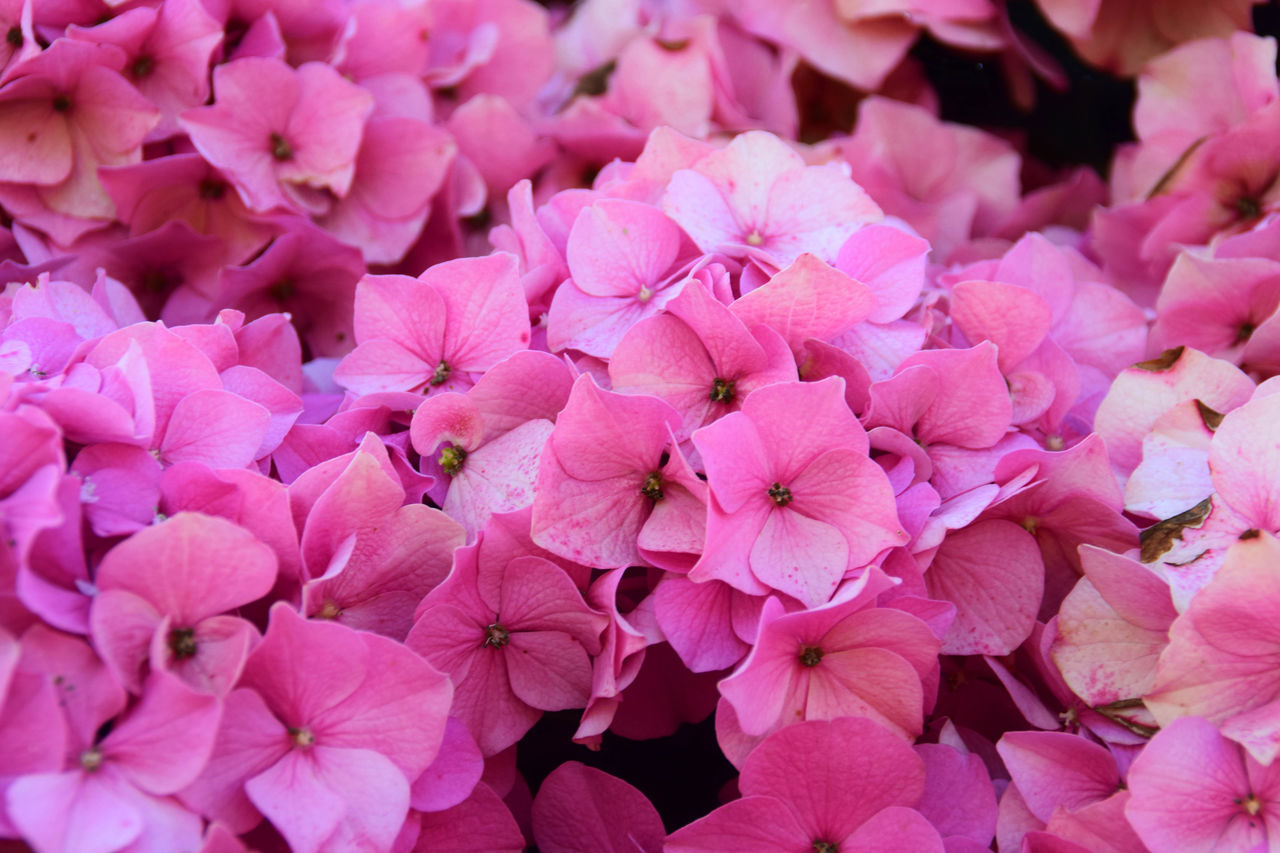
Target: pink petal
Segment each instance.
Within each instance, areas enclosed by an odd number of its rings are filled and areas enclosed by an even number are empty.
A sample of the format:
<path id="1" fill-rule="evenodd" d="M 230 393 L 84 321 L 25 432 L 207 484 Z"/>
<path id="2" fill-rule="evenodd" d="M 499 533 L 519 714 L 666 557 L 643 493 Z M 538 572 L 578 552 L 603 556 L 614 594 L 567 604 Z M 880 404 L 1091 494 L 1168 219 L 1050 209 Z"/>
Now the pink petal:
<path id="1" fill-rule="evenodd" d="M 468 799 L 448 810 L 423 814 L 417 850 L 428 850 L 434 853 L 466 853 L 478 849 L 500 853 L 522 853 L 526 845 L 521 829 L 503 801 L 487 785 L 479 783 Z"/>
<path id="2" fill-rule="evenodd" d="M 1217 850 L 1251 850 L 1265 847 L 1272 825 L 1246 813 L 1241 800 L 1253 793 L 1244 755 L 1238 747 L 1222 737 L 1210 722 L 1190 716 L 1172 722 L 1156 735 L 1131 767 L 1128 781 L 1133 794 L 1124 812 L 1143 841 L 1154 851 L 1183 851 L 1199 853 Z"/>
<path id="3" fill-rule="evenodd" d="M 454 807 L 468 798 L 479 782 L 484 768 L 483 756 L 464 724 L 451 716 L 447 721 L 441 748 L 434 761 L 414 781 L 411 787 L 411 806 L 416 810 L 428 812 L 440 812 Z"/>
<path id="4" fill-rule="evenodd" d="M 767 738 L 746 760 L 739 783 L 745 796 L 777 797 L 793 809 L 807 831 L 824 833 L 838 843 L 882 808 L 916 803 L 924 789 L 924 766 L 906 742 L 869 719 L 846 717 L 831 721 L 807 722 L 785 727 Z"/>
<path id="5" fill-rule="evenodd" d="M 368 750 L 331 748 L 315 745 L 306 752 L 296 749 L 244 784 L 248 796 L 281 833 L 296 853 L 317 853 L 331 844 L 338 848 L 357 849 L 364 846 L 389 850 L 409 810 L 409 784 L 386 756 Z"/>
<path id="6" fill-rule="evenodd" d="M 846 839 L 841 842 L 840 849 L 854 851 L 885 851 L 894 849 L 916 851 L 920 853 L 944 853 L 943 839 L 936 828 L 916 810 L 899 806 L 892 806 L 882 810 L 861 825 Z"/>
<path id="7" fill-rule="evenodd" d="M 188 628 L 205 618 L 245 605 L 267 593 L 275 580 L 277 559 L 272 551 L 249 532 L 225 519 L 196 513 L 179 513 L 167 521 L 140 531 L 110 551 L 100 565 L 97 577 L 99 588 L 127 590 L 152 603 L 160 613 L 174 617 L 175 627 Z"/>
<path id="8" fill-rule="evenodd" d="M 7 794 L 8 812 L 22 836 L 44 850 L 74 850 L 86 853 L 111 853 L 127 845 L 141 834 L 145 826 L 143 816 L 120 788 L 128 786 L 117 777 L 106 778 L 75 771 L 27 775 L 14 782 Z"/>
<path id="9" fill-rule="evenodd" d="M 790 266 L 775 275 L 763 286 L 743 296 L 731 306 L 731 310 L 748 328 L 758 325 L 769 325 L 784 338 L 795 352 L 807 338 L 830 340 L 866 319 L 874 307 L 874 298 L 867 287 L 810 254 L 801 254 Z"/>
<path id="10" fill-rule="evenodd" d="M 1057 807 L 1063 806 L 1072 811 L 1110 796 L 1118 789 L 1119 781 L 1115 760 L 1106 749 L 1079 736 L 1060 732 L 1007 732 L 996 746 L 1028 807 L 1037 818 L 1047 821 Z"/>
<path id="11" fill-rule="evenodd" d="M 754 853 L 806 853 L 814 848 L 804 827 L 786 804 L 771 797 L 752 796 L 732 801 L 700 819 L 676 831 L 668 837 L 664 849 L 668 853 L 721 853 L 726 850 Z"/>
<path id="12" fill-rule="evenodd" d="M 828 600 L 849 566 L 849 544 L 839 529 L 786 508 L 779 508 L 770 512 L 760 533 L 751 549 L 749 560 L 752 573 L 762 582 L 794 597 L 811 607 Z"/>
<path id="13" fill-rule="evenodd" d="M 595 851 L 624 853 L 659 853 L 663 848 L 665 829 L 656 810 L 638 790 L 614 776 L 576 762 L 566 762 L 553 771 L 543 782 L 533 803 L 532 822 L 534 837 L 539 848 L 547 853 L 589 853 Z"/>
<path id="14" fill-rule="evenodd" d="M 149 679 L 140 703 L 122 723 L 114 728 L 101 744 L 103 755 L 127 778 L 141 789 L 157 795 L 171 794 L 191 783 L 204 767 L 212 750 L 222 709 L 216 697 L 196 692 L 172 676 L 159 674 Z"/>
<path id="15" fill-rule="evenodd" d="M 653 289 L 675 260 L 680 247 L 682 234 L 677 226 L 660 211 L 648 205 L 622 200 L 603 200 L 580 212 L 570 232 L 566 252 L 571 277 L 579 289 L 590 296 L 611 296 L 636 298 L 644 287 Z"/>
<path id="16" fill-rule="evenodd" d="M 202 390 L 183 397 L 175 407 L 159 447 L 160 454 L 167 462 L 196 461 L 220 468 L 243 468 L 253 461 L 270 427 L 271 415 L 264 407 L 228 391 Z"/>
<path id="17" fill-rule="evenodd" d="M 944 542 L 925 576 L 931 597 L 953 602 L 957 608 L 956 619 L 943 644 L 943 653 L 1004 655 L 1012 652 L 1029 636 L 1039 607 L 1044 585 L 1043 561 L 1034 539 L 1016 524 L 1002 520 L 985 520 L 950 534 Z"/>

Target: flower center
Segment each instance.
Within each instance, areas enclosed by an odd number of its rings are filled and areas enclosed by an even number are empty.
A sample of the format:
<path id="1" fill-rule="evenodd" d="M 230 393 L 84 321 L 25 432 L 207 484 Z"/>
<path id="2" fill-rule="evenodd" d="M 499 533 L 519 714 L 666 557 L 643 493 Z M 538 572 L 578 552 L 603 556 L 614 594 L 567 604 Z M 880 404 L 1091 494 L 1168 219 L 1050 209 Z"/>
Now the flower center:
<path id="1" fill-rule="evenodd" d="M 735 381 L 717 377 L 713 381 L 710 396 L 711 402 L 728 403 L 734 399 L 735 393 Z"/>
<path id="2" fill-rule="evenodd" d="M 665 496 L 662 487 L 662 480 L 660 471 L 652 471 L 647 476 L 640 490 L 642 495 L 655 502 L 660 500 Z"/>
<path id="3" fill-rule="evenodd" d="M 774 482 L 768 490 L 768 495 L 775 504 L 780 507 L 784 507 L 791 503 L 794 499 L 793 495 L 789 488 L 782 486 L 779 482 Z"/>
<path id="4" fill-rule="evenodd" d="M 1256 331 L 1256 327 L 1253 323 L 1245 322 L 1239 328 L 1234 343 L 1239 344 L 1248 341 L 1252 334 Z"/>
<path id="5" fill-rule="evenodd" d="M 296 293 L 296 287 L 291 279 L 286 278 L 280 280 L 269 288 L 270 295 L 276 300 L 280 302 L 285 302 L 293 298 Z"/>
<path id="6" fill-rule="evenodd" d="M 98 747 L 94 746 L 83 751 L 80 755 L 80 763 L 83 769 L 88 772 L 95 772 L 101 765 L 104 757 Z"/>
<path id="7" fill-rule="evenodd" d="M 279 133 L 273 132 L 270 136 L 270 143 L 272 156 L 278 161 L 284 162 L 293 159 L 294 155 L 293 149 L 285 138 Z"/>
<path id="8" fill-rule="evenodd" d="M 138 78 L 144 78 L 153 73 L 155 66 L 155 61 L 153 57 L 144 55 L 134 60 L 130 67 L 130 71 L 133 77 Z"/>
<path id="9" fill-rule="evenodd" d="M 451 372 L 451 368 L 447 363 L 442 360 L 436 367 L 429 382 L 433 386 L 437 386 L 441 385 L 447 381 Z"/>
<path id="10" fill-rule="evenodd" d="M 1251 220 L 1259 218 L 1262 214 L 1262 206 L 1258 199 L 1248 196 L 1241 196 L 1235 200 L 1235 208 L 1242 218 Z"/>
<path id="11" fill-rule="evenodd" d="M 342 612 L 340 607 L 333 600 L 326 600 L 320 611 L 315 614 L 317 618 L 328 619 L 332 620 L 338 617 Z"/>
<path id="12" fill-rule="evenodd" d="M 197 652 L 197 645 L 194 635 L 194 628 L 180 628 L 169 631 L 168 644 L 175 659 L 183 660 L 193 658 Z"/>
<path id="13" fill-rule="evenodd" d="M 487 647 L 500 648 L 509 644 L 510 640 L 510 633 L 506 628 L 497 623 L 493 623 L 485 627 L 484 632 L 485 638 L 481 647 Z"/>
<path id="14" fill-rule="evenodd" d="M 1257 816 L 1260 812 L 1262 807 L 1262 803 L 1255 794 L 1251 793 L 1242 800 L 1235 800 L 1250 816 Z"/>
<path id="15" fill-rule="evenodd" d="M 60 94 L 55 96 L 52 102 L 52 106 L 55 111 L 64 113 L 70 111 L 71 103 L 69 97 L 64 94 Z"/>
<path id="16" fill-rule="evenodd" d="M 638 302 L 646 303 L 654 296 L 654 291 L 647 286 L 642 286 L 637 295 Z"/>
<path id="17" fill-rule="evenodd" d="M 289 727 L 287 730 L 290 737 L 296 746 L 304 749 L 313 746 L 315 742 L 315 738 L 312 732 L 307 727 Z"/>
<path id="18" fill-rule="evenodd" d="M 757 229 L 754 229 L 746 238 L 746 243 L 751 246 L 761 246 L 765 242 L 763 237 Z"/>
<path id="19" fill-rule="evenodd" d="M 803 646 L 799 658 L 800 662 L 806 667 L 812 668 L 818 665 L 822 660 L 824 653 L 821 648 L 814 646 Z"/>
<path id="20" fill-rule="evenodd" d="M 813 850 L 817 853 L 838 853 L 838 848 L 836 844 L 820 840 L 815 840 L 813 843 Z"/>
<path id="21" fill-rule="evenodd" d="M 440 465 L 448 475 L 453 476 L 457 474 L 463 466 L 466 456 L 466 452 L 462 447 L 450 446 L 442 450 L 438 461 Z"/>
<path id="22" fill-rule="evenodd" d="M 201 181 L 199 185 L 199 198 L 207 200 L 219 200 L 224 197 L 227 186 L 224 182 L 211 178 L 206 178 Z"/>
<path id="23" fill-rule="evenodd" d="M 24 42 L 24 37 L 19 26 L 12 26 L 7 32 L 5 37 L 8 44 L 16 48 L 22 46 Z"/>

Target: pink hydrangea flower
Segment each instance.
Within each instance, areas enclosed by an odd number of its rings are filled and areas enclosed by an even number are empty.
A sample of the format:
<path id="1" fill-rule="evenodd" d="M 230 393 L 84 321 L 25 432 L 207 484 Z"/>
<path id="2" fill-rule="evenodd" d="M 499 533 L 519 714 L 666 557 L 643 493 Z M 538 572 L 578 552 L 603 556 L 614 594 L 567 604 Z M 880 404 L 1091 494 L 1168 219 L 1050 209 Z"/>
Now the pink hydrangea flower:
<path id="1" fill-rule="evenodd" d="M 1280 771 L 1275 764 L 1265 766 L 1220 734 L 1210 722 L 1198 717 L 1183 717 L 1165 726 L 1134 761 L 1128 777 L 1132 795 L 1124 814 L 1152 853 L 1264 850 L 1275 845 L 1280 829 L 1280 817 L 1276 814 L 1280 793 Z"/>
<path id="2" fill-rule="evenodd" d="M 680 458 L 671 432 L 679 423 L 679 416 L 670 406 L 654 397 L 621 394 L 600 390 L 589 376 L 578 377 L 543 451 L 534 491 L 532 533 L 535 543 L 563 557 L 599 568 L 621 568 L 639 562 L 638 540 L 672 522 L 667 513 L 682 517 L 702 514 L 701 492 L 704 486 Z"/>
<path id="3" fill-rule="evenodd" d="M 623 337 L 608 364 L 613 389 L 622 393 L 648 394 L 667 401 L 682 414 L 682 423 L 675 436 L 683 442 L 697 429 L 730 412 L 739 410 L 744 400 L 759 386 L 797 379 L 795 364 L 784 339 L 769 327 L 744 323 L 731 309 L 722 305 L 703 287 L 694 286 L 686 288 L 666 305 L 663 314 L 640 321 Z"/>
<path id="4" fill-rule="evenodd" d="M 513 554 L 500 540 L 489 547 L 482 531 L 476 544 L 457 549 L 451 576 L 423 600 L 405 644 L 454 678 L 456 694 L 451 712 L 465 722 L 485 755 L 494 755 L 519 740 L 544 711 L 586 706 L 591 690 L 592 668 L 589 656 L 598 653 L 607 617 L 589 608 L 566 571 L 543 557 Z"/>
<path id="5" fill-rule="evenodd" d="M 889 483 L 883 471 L 868 458 L 866 434 L 844 402 L 844 382 L 834 378 L 815 383 L 785 383 L 761 387 L 743 403 L 743 407 L 695 433 L 692 439 L 706 465 L 711 498 L 705 553 L 689 575 L 692 580 L 717 578 L 745 592 L 761 594 L 775 588 L 811 607 L 829 600 L 843 576 L 871 562 L 882 550 L 907 543 L 908 535 L 900 526 Z"/>
<path id="6" fill-rule="evenodd" d="M 628 329 L 644 318 L 654 315 L 685 286 L 693 252 L 680 228 L 659 210 L 639 202 L 606 199 L 580 211 L 569 234 L 565 252 L 570 278 L 556 289 L 547 318 L 548 346 L 557 351 L 570 348 L 607 359 Z"/>
<path id="7" fill-rule="evenodd" d="M 922 729 L 926 701 L 924 683 L 932 678 L 940 643 L 923 621 L 900 610 L 874 606 L 875 598 L 892 584 L 883 573 L 873 567 L 833 602 L 808 610 L 787 614 L 775 597 L 765 603 L 753 649 L 741 666 L 719 685 L 721 695 L 734 706 L 735 716 L 744 734 L 761 735 L 801 720 L 830 719 L 845 716 L 864 716 L 905 737 L 915 737 Z"/>
<path id="8" fill-rule="evenodd" d="M 496 512 L 510 512 L 532 505 L 540 458 L 557 416 L 568 400 L 573 379 L 564 363 L 542 352 L 518 351 L 486 372 L 466 394 L 450 393 L 432 395 L 416 409 L 410 427 L 411 442 L 427 463 L 423 467 L 435 473 L 439 483 L 430 493 L 447 514 L 459 521 L 473 537 Z"/>
<path id="9" fill-rule="evenodd" d="M 703 252 L 720 252 L 735 258 L 751 258 L 773 269 L 789 265 L 805 251 L 825 260 L 833 260 L 844 241 L 859 227 L 882 218 L 882 211 L 858 185 L 849 180 L 847 172 L 838 165 L 807 166 L 799 154 L 771 134 L 755 130 L 736 137 L 725 149 L 705 156 L 690 169 L 682 169 L 673 175 L 663 200 L 663 210 L 677 222 Z"/>
<path id="10" fill-rule="evenodd" d="M 185 803 L 243 833 L 266 816 L 296 852 L 365 845 L 388 850 L 408 816 L 411 782 L 429 766 L 440 748 L 452 692 L 449 680 L 412 651 L 387 638 L 329 622 L 305 620 L 283 602 L 272 607 L 267 634 L 249 657 L 238 689 L 229 694 L 208 770 L 180 793 Z"/>
<path id="11" fill-rule="evenodd" d="M 171 672 L 196 689 L 224 696 L 234 685 L 258 633 L 249 622 L 229 613 L 267 594 L 276 580 L 276 557 L 270 549 L 245 530 L 223 519 L 194 513 L 180 513 L 162 523 L 139 531 L 110 551 L 99 566 L 95 577 L 98 590 L 90 614 L 91 635 L 109 666 L 128 690 L 140 692 L 143 668 Z"/>
<path id="12" fill-rule="evenodd" d="M 498 253 L 488 257 L 460 259 L 432 266 L 415 280 L 406 276 L 365 276 L 356 288 L 355 323 L 356 348 L 335 370 L 334 379 L 357 393 L 397 390 L 430 393 L 437 391 L 464 390 L 475 383 L 469 374 L 485 372 L 511 353 L 528 347 L 531 335 L 527 307 L 513 255 Z"/>
<path id="13" fill-rule="evenodd" d="M 335 69 L 322 63 L 307 63 L 295 69 L 276 59 L 246 58 L 219 65 L 213 73 L 215 104 L 186 111 L 178 120 L 202 155 L 227 175 L 250 210 L 265 211 L 280 207 L 321 214 L 329 207 L 320 191 L 330 190 L 339 197 L 345 196 L 351 185 L 365 120 L 374 106 L 370 94 L 341 77 Z"/>
<path id="14" fill-rule="evenodd" d="M 300 517 L 305 510 L 300 542 L 304 569 L 308 578 L 302 589 L 302 612 L 313 618 L 328 619 L 402 641 L 412 626 L 415 606 L 448 575 L 454 549 L 464 543 L 464 532 L 457 523 L 439 510 L 416 503 L 406 504 L 405 489 L 390 464 L 385 446 L 370 432 L 356 452 L 315 467 L 290 487 L 293 507 Z M 340 463 L 345 463 L 328 484 L 316 482 Z"/>
<path id="15" fill-rule="evenodd" d="M 943 851 L 942 839 L 929 821 L 913 809 L 925 790 L 925 765 L 906 742 L 870 720 L 858 717 L 844 717 L 830 721 L 811 721 L 784 728 L 763 741 L 746 759 L 739 782 L 743 797 L 718 808 L 709 815 L 669 835 L 664 849 L 673 853 L 708 853 L 730 849 L 751 853 L 775 853 L 780 850 L 846 850 L 902 848 L 921 851 Z"/>

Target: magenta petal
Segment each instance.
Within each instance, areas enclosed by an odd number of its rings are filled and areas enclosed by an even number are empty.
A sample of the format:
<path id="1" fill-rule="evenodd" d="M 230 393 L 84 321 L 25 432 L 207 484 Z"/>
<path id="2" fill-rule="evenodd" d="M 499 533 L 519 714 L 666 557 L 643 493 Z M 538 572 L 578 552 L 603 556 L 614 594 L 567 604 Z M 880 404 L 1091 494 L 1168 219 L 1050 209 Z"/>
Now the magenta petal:
<path id="1" fill-rule="evenodd" d="M 78 771 L 27 775 L 14 782 L 7 794 L 8 812 L 22 836 L 32 842 L 39 850 L 80 851 L 87 853 L 112 853 L 126 846 L 141 834 L 145 827 L 144 817 L 121 789 L 128 786 L 110 772 L 97 776 Z"/>
<path id="2" fill-rule="evenodd" d="M 486 784 L 480 783 L 465 801 L 447 810 L 422 814 L 418 844 L 414 849 L 423 853 L 467 853 L 479 849 L 496 853 L 522 853 L 527 844 L 519 826 L 506 805 Z"/>
<path id="3" fill-rule="evenodd" d="M 204 767 L 212 750 L 222 709 L 217 697 L 196 692 L 172 676 L 158 674 L 149 679 L 141 702 L 123 722 L 111 731 L 101 744 L 102 754 L 127 778 L 141 789 L 159 795 L 174 793 L 194 780 Z"/>
<path id="4" fill-rule="evenodd" d="M 788 726 L 774 733 L 749 755 L 743 767 L 739 785 L 746 796 L 776 797 L 789 805 L 808 832 L 823 833 L 836 844 L 884 807 L 914 805 L 924 791 L 925 767 L 906 741 L 869 719 L 846 717 L 831 721 L 806 722 Z"/>
<path id="5" fill-rule="evenodd" d="M 441 748 L 434 761 L 414 781 L 411 787 L 411 807 L 419 811 L 437 812 L 452 808 L 467 799 L 480 780 L 484 769 L 483 755 L 464 724 L 455 717 L 447 719 Z"/>
<path id="6" fill-rule="evenodd" d="M 840 843 L 839 849 L 860 853 L 878 853 L 892 851 L 899 851 L 915 853 L 944 853 L 944 842 L 938 831 L 927 819 L 914 809 L 893 806 L 882 810 L 858 827 L 856 831 Z"/>
<path id="7" fill-rule="evenodd" d="M 265 771 L 247 781 L 244 788 L 253 802 L 287 839 L 294 853 L 317 853 L 324 849 L 390 849 L 409 810 L 409 784 L 386 756 L 368 750 L 332 748 L 315 745 L 309 751 L 293 750 Z"/>
<path id="8" fill-rule="evenodd" d="M 813 853 L 813 843 L 791 810 L 782 802 L 771 797 L 751 796 L 730 802 L 702 818 L 672 833 L 663 849 L 668 853 L 723 853 L 729 849 L 738 853 Z"/>
<path id="9" fill-rule="evenodd" d="M 532 807 L 533 834 L 539 849 L 548 853 L 586 853 L 590 851 L 626 853 L 661 853 L 665 836 L 663 824 L 656 810 L 641 792 L 616 777 L 577 762 L 565 762 L 543 781 Z"/>

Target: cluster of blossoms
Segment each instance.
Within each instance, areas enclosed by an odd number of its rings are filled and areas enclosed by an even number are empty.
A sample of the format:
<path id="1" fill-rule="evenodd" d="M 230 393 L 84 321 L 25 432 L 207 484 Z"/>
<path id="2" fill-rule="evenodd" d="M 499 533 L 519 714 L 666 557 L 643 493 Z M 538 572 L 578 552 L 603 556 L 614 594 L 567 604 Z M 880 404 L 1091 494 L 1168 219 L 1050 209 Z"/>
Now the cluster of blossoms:
<path id="1" fill-rule="evenodd" d="M 1136 79 L 1135 141 L 1118 150 L 1107 184 L 1087 168 L 1042 178 L 1013 141 L 939 118 L 938 99 L 909 49 L 921 37 L 1000 61 L 1016 101 L 1063 73 L 991 0 L 591 0 L 551 11 L 527 1 L 0 0 L 0 661 L 0 837 L 42 853 L 320 851 L 881 851 L 1280 851 L 1280 264 L 1280 98 L 1275 41 L 1249 32 L 1251 0 L 1038 0 L 1043 16 L 1087 63 Z M 516 762 L 546 713 L 574 720 L 563 754 L 667 736 L 699 722 L 738 775 L 711 812 L 678 826 L 629 783 L 576 760 L 534 779 Z M 808 145 L 794 141 L 811 124 L 803 81 L 821 78 L 858 92 L 855 123 Z"/>

